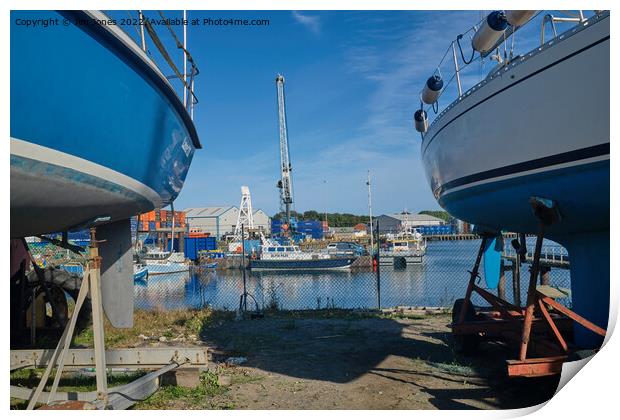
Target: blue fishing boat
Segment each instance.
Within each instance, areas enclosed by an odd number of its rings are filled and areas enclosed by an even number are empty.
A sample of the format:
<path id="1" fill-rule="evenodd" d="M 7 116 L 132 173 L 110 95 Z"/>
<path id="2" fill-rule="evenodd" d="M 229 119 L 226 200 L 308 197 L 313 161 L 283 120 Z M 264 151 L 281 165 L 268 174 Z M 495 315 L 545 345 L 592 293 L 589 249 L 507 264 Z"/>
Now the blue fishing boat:
<path id="1" fill-rule="evenodd" d="M 103 13 L 95 11 L 13 11 L 11 15 L 10 96 L 11 238 L 68 230 L 127 219 L 131 216 L 170 204 L 180 192 L 196 149 L 201 147 L 196 130 L 187 109 L 165 76 L 141 47 Z M 35 18 L 47 25 L 25 26 Z"/>
<path id="2" fill-rule="evenodd" d="M 440 205 L 457 218 L 486 228 L 538 235 L 541 222 L 532 209 L 532 199 L 556 205 L 560 219 L 545 228 L 544 236 L 563 245 L 570 255 L 572 310 L 601 328 L 607 327 L 609 312 L 610 253 L 609 247 L 610 197 L 610 52 L 609 11 L 595 11 L 587 17 L 580 11 L 558 17 L 551 14 L 542 15 L 541 43 L 531 51 L 520 54 L 499 54 L 504 40 L 539 15 L 539 11 L 498 11 L 490 14 L 473 29 L 472 56 L 468 63 L 463 53 L 463 34 L 456 38 L 442 61 L 443 73 L 437 70 L 425 85 L 420 97 L 423 106 L 414 114 L 415 129 L 422 133 L 421 153 L 430 187 Z M 476 53 L 498 62 L 487 75 L 466 90 L 461 85 L 460 74 Z M 576 324 L 574 341 L 580 346 L 591 348 L 601 344 L 603 338 Z M 545 39 L 545 27 L 553 29 L 553 37 Z M 427 120 L 432 109 L 437 115 L 429 126 Z M 557 31 L 556 25 L 569 25 L 564 32 Z M 453 101 L 445 101 L 451 93 L 458 93 Z M 439 97 L 448 105 L 439 109 Z M 450 86 L 443 86 L 443 79 L 453 82 Z M 463 60 L 457 59 L 459 47 Z"/>

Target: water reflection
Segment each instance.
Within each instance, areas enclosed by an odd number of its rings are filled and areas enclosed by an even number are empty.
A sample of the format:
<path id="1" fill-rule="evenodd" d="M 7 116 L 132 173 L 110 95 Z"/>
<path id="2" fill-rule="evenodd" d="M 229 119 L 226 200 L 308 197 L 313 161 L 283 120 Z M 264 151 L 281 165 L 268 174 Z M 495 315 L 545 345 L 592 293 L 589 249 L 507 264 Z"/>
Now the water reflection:
<path id="1" fill-rule="evenodd" d="M 330 307 L 345 308 L 376 308 L 378 293 L 376 274 L 370 269 L 347 271 L 301 272 L 270 272 L 246 273 L 246 284 L 249 295 L 248 308 L 254 309 L 255 302 L 260 308 L 275 307 L 282 309 L 313 309 Z M 478 241 L 456 242 L 429 242 L 425 263 L 401 269 L 382 266 L 380 270 L 381 278 L 380 286 L 381 306 L 386 307 L 399 305 L 414 306 L 451 306 L 454 300 L 464 295 L 471 268 L 479 245 Z M 180 273 L 150 276 L 147 282 L 135 284 L 135 300 L 137 309 L 175 309 L 211 307 L 219 309 L 233 310 L 238 307 L 240 297 L 243 292 L 243 279 L 241 270 L 216 271 L 205 270 L 197 273 Z M 570 278 L 567 270 L 553 269 L 551 275 L 552 284 L 563 287 L 570 287 Z M 525 301 L 526 285 L 528 278 L 527 266 L 522 267 L 522 301 Z M 507 272 L 507 300 L 512 301 L 511 275 Z M 485 304 L 480 298 L 474 298 L 474 304 Z M 478 283 L 484 286 L 484 278 Z"/>

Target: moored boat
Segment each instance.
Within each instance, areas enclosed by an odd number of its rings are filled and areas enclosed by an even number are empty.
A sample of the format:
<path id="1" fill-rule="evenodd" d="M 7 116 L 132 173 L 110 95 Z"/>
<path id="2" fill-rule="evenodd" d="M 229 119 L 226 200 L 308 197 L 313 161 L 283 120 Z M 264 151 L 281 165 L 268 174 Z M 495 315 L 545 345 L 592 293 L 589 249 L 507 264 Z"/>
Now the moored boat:
<path id="1" fill-rule="evenodd" d="M 385 242 L 385 248 L 380 248 L 379 253 L 379 264 L 382 265 L 404 266 L 414 264 L 423 264 L 426 253 L 426 243 L 421 234 L 417 233 L 411 234 L 390 235 Z"/>
<path id="2" fill-rule="evenodd" d="M 253 270 L 328 270 L 349 269 L 351 265 L 355 260 L 355 257 L 333 257 L 327 253 L 323 252 L 305 252 L 300 250 L 298 246 L 294 245 L 283 245 L 269 243 L 261 245 L 260 258 L 250 260 L 250 268 Z"/>

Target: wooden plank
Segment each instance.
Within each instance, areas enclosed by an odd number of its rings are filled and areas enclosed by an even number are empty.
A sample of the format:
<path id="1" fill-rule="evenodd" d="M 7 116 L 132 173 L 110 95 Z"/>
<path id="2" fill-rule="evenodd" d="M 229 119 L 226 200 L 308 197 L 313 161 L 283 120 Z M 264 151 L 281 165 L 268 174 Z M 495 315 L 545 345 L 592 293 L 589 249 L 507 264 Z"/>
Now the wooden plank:
<path id="1" fill-rule="evenodd" d="M 555 287 L 547 285 L 539 285 L 536 289 L 538 293 L 550 298 L 555 299 L 562 298 L 566 298 L 570 296 L 559 289 Z"/>
<path id="2" fill-rule="evenodd" d="M 172 362 L 181 362 L 186 361 L 191 366 L 206 366 L 208 362 L 208 349 L 204 347 L 162 347 L 158 348 L 107 349 L 105 355 L 107 367 L 142 368 L 149 369 L 162 367 Z M 23 367 L 45 367 L 52 358 L 53 349 L 41 349 L 37 350 L 11 350 L 11 370 L 16 366 Z M 94 349 L 68 349 L 65 358 L 65 367 L 70 368 L 94 367 Z"/>

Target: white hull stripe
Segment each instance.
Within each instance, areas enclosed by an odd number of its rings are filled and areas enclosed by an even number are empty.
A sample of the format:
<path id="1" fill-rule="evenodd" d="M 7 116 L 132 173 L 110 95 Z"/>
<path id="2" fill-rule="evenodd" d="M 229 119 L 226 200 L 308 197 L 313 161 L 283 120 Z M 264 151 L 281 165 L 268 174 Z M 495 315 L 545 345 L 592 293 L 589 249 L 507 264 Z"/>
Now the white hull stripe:
<path id="1" fill-rule="evenodd" d="M 555 170 L 584 165 L 598 162 L 608 160 L 610 159 L 610 154 L 604 155 L 576 161 L 554 165 L 536 169 L 526 171 L 503 176 L 500 176 L 479 181 L 444 190 L 441 194 L 442 197 L 449 194 L 481 185 L 522 177 L 534 174 L 553 171 Z"/>
<path id="2" fill-rule="evenodd" d="M 13 155 L 53 165 L 67 168 L 117 184 L 143 197 L 152 203 L 156 207 L 160 207 L 163 203 L 158 193 L 148 186 L 128 176 L 96 163 L 56 150 L 19 139 L 10 137 L 10 153 Z"/>

